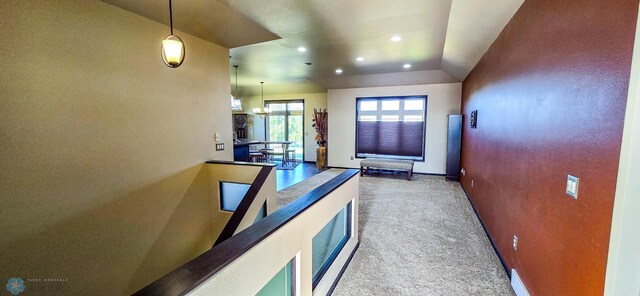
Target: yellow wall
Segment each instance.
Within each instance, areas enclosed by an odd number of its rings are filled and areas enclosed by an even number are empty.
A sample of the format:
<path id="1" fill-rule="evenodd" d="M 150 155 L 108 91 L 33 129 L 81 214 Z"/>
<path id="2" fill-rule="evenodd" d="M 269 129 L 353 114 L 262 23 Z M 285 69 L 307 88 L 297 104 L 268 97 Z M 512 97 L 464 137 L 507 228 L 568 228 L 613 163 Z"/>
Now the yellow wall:
<path id="1" fill-rule="evenodd" d="M 25 279 L 63 278 L 69 280 L 62 284 L 27 282 L 27 289 L 35 294 L 40 289 L 48 289 L 47 295 L 59 289 L 65 294 L 129 294 L 212 246 L 209 203 L 206 172 L 201 164 L 207 159 L 232 159 L 231 124 L 228 49 L 179 32 L 187 47 L 186 61 L 178 70 L 165 67 L 160 56 L 160 42 L 168 33 L 169 27 L 101 2 L 90 0 L 2 0 L 0 4 L 0 256 L 0 282 L 17 275 Z M 219 132 L 228 146 L 226 151 L 214 152 L 213 132 Z"/>
<path id="2" fill-rule="evenodd" d="M 211 236 L 217 239 L 220 235 L 232 216 L 233 212 L 222 210 L 222 205 L 221 203 L 222 195 L 220 191 L 221 182 L 226 182 L 250 184 L 255 180 L 263 167 L 256 165 L 238 165 L 207 163 L 205 165 L 207 172 L 209 188 L 209 196 L 213 197 L 211 201 Z M 276 188 L 276 169 L 273 168 L 266 180 L 259 190 L 241 222 L 238 226 L 234 234 L 239 232 L 253 225 L 265 202 L 267 215 L 277 211 Z"/>
<path id="3" fill-rule="evenodd" d="M 316 133 L 314 128 L 312 127 L 313 109 L 327 109 L 327 93 L 306 93 L 303 94 L 264 95 L 264 100 L 289 100 L 304 99 L 304 114 L 305 127 L 304 145 L 305 161 L 316 161 L 316 150 L 317 144 L 315 140 Z M 259 140 L 265 140 L 265 129 L 264 120 L 257 116 L 253 115 L 253 108 L 262 106 L 262 100 L 261 96 L 254 96 L 243 99 L 243 113 L 249 113 L 248 134 L 248 138 Z"/>

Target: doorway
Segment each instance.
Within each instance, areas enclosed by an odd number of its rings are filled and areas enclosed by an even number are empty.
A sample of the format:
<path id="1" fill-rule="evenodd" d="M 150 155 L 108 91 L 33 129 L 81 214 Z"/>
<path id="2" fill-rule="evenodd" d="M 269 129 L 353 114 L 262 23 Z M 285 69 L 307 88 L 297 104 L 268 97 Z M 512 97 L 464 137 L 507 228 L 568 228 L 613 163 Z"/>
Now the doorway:
<path id="1" fill-rule="evenodd" d="M 284 101 L 265 101 L 265 106 L 272 111 L 265 119 L 265 137 L 267 141 L 291 141 L 289 148 L 295 149 L 294 155 L 296 163 L 304 161 L 304 100 L 288 100 Z"/>

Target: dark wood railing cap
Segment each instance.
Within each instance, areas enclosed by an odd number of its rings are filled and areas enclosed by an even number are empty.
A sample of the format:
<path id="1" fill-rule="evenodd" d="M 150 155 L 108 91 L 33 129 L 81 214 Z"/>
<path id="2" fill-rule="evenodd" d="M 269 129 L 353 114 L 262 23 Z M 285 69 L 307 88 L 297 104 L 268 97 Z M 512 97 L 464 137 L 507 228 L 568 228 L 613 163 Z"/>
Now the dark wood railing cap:
<path id="1" fill-rule="evenodd" d="M 243 197 L 236 209 L 218 237 L 214 245 L 215 246 L 232 237 L 237 230 L 240 224 L 246 215 L 247 213 L 267 179 L 274 167 L 263 166 L 260 170 L 258 174 Z"/>
<path id="2" fill-rule="evenodd" d="M 256 166 L 262 166 L 273 167 L 277 166 L 277 164 L 269 163 L 262 163 L 246 162 L 236 161 L 216 160 L 211 160 L 204 162 L 207 164 L 220 164 L 235 165 Z"/>

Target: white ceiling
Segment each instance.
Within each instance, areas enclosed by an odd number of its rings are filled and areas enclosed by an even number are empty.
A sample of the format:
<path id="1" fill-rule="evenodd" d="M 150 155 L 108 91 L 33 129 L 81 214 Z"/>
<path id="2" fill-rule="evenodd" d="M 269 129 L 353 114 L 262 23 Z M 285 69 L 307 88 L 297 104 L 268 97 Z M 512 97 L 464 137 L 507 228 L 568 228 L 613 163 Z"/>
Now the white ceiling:
<path id="1" fill-rule="evenodd" d="M 463 80 L 475 66 L 525 0 L 454 0 L 449 19 L 447 34 L 441 68 L 445 71 L 458 79 Z"/>
<path id="2" fill-rule="evenodd" d="M 217 0 L 174 0 L 172 4 L 174 28 L 223 46 L 230 48 L 238 47 L 272 40 L 279 39 L 277 35 L 269 31 L 244 14 L 233 7 L 227 1 Z M 99 0 L 159 22 L 169 25 L 169 0 Z"/>
<path id="3" fill-rule="evenodd" d="M 265 94 L 312 92 L 322 92 L 329 88 L 341 88 L 455 82 L 465 78 L 525 0 L 271 0 L 267 1 L 233 0 L 174 0 L 174 27 L 215 43 L 231 48 L 231 65 L 238 65 L 240 96 L 259 94 L 259 81 L 265 81 Z M 156 0 L 101 0 L 168 25 L 168 1 Z M 402 41 L 393 42 L 389 39 L 395 35 L 402 36 Z M 401 67 L 406 63 L 413 65 L 408 71 Z M 302 45 L 308 51 L 301 53 L 296 49 Z M 336 68 L 344 69 L 340 76 L 335 73 Z M 364 57 L 365 61 L 357 62 L 355 57 Z M 229 68 L 234 82 L 233 68 Z"/>

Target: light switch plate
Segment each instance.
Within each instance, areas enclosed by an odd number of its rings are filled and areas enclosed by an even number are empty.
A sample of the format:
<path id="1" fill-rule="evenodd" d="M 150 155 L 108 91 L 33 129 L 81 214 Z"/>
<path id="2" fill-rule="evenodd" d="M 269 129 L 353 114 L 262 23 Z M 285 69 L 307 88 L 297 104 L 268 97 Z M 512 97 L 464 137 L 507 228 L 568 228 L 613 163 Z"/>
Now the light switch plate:
<path id="1" fill-rule="evenodd" d="M 220 141 L 221 139 L 221 137 L 219 133 L 214 133 L 214 137 L 215 141 Z"/>
<path id="2" fill-rule="evenodd" d="M 580 178 L 570 175 L 568 175 L 567 181 L 566 192 L 568 195 L 575 199 L 579 198 L 578 197 L 579 179 Z"/>

